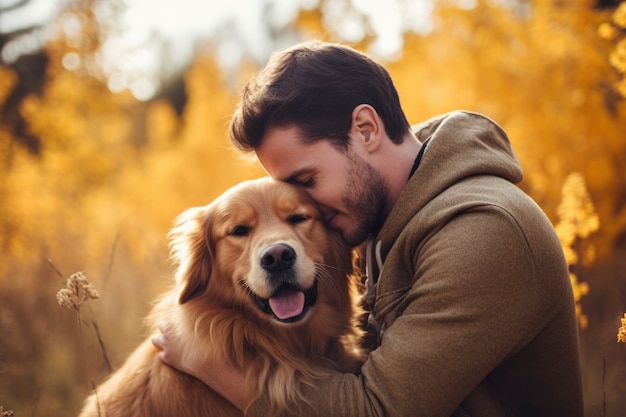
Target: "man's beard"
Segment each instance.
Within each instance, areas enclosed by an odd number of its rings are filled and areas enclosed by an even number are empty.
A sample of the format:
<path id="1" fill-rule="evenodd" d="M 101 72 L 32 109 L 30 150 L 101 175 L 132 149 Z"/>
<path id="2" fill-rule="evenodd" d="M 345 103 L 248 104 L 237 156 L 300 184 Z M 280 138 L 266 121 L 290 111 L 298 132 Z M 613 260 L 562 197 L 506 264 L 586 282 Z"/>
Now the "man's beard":
<path id="1" fill-rule="evenodd" d="M 344 231 L 342 237 L 349 246 L 354 247 L 364 242 L 370 234 L 375 234 L 380 228 L 384 220 L 382 217 L 385 209 L 389 189 L 385 179 L 379 172 L 357 155 L 353 153 L 348 153 L 348 176 L 345 188 L 343 192 L 342 200 L 349 213 L 355 221 L 355 227 L 351 230 Z"/>

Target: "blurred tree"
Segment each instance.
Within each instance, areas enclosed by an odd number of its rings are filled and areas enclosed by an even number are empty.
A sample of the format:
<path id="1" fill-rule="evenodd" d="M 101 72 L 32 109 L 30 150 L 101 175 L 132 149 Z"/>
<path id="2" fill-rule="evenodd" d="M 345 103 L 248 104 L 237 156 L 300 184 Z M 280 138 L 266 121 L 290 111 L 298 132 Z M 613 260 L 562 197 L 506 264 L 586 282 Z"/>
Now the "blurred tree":
<path id="1" fill-rule="evenodd" d="M 598 30 L 600 37 L 605 40 L 614 43 L 615 47 L 611 52 L 609 58 L 611 64 L 620 75 L 620 80 L 615 84 L 615 88 L 622 97 L 626 99 L 626 2 L 622 2 L 612 14 L 610 21 L 602 23 Z"/>
<path id="2" fill-rule="evenodd" d="M 610 46 L 597 35 L 598 26 L 608 19 L 608 13 L 594 10 L 594 2 L 586 0 L 563 2 L 537 0 L 532 3 L 532 12 L 528 16 L 516 14 L 486 1 L 478 1 L 476 7 L 469 10 L 460 10 L 448 2 L 438 2 L 434 12 L 435 25 L 432 32 L 425 36 L 409 35 L 405 37 L 404 54 L 400 60 L 388 64 L 410 119 L 416 121 L 434 114 L 460 108 L 478 111 L 488 115 L 503 126 L 508 133 L 525 170 L 525 180 L 522 185 L 542 207 L 555 222 L 561 187 L 570 172 L 577 171 L 583 175 L 604 227 L 595 237 L 601 255 L 606 256 L 615 243 L 626 236 L 626 192 L 623 166 L 626 162 L 625 103 L 613 87 L 618 78 L 608 59 Z"/>
<path id="3" fill-rule="evenodd" d="M 17 261 L 27 264 L 41 258 L 41 253 L 28 245 L 34 240 L 49 244 L 64 234 L 63 230 L 79 230 L 85 218 L 80 208 L 86 196 L 107 185 L 117 173 L 121 162 L 115 155 L 130 155 L 130 141 L 133 118 L 128 116 L 137 113 L 138 103 L 128 94 L 113 95 L 97 77 L 97 70 L 93 70 L 100 36 L 94 33 L 92 27 L 97 25 L 90 4 L 86 3 L 80 7 L 69 8 L 60 15 L 56 27 L 56 38 L 47 44 L 46 53 L 50 61 L 46 69 L 46 83 L 41 94 L 30 94 L 23 99 L 19 109 L 28 134 L 39 139 L 39 155 L 15 149 L 11 169 L 7 174 L 8 198 L 2 203 L 10 208 L 11 214 L 3 219 L 4 223 L 13 225 L 20 233 L 3 237 L 12 242 L 13 254 L 18 251 Z M 68 216 L 67 207 L 73 207 L 74 216 Z"/>
<path id="4" fill-rule="evenodd" d="M 47 21 L 22 20 L 24 16 L 29 16 L 24 12 L 28 7 L 32 7 L 32 0 L 18 0 L 13 2 L 4 3 L 0 5 L 0 65 L 12 69 L 17 76 L 17 81 L 6 98 L 0 102 L 0 118 L 5 121 L 4 128 L 11 132 L 11 139 L 35 154 L 39 152 L 40 143 L 39 138 L 27 132 L 26 124 L 19 112 L 19 108 L 23 99 L 30 94 L 41 94 L 44 82 L 44 76 L 48 59 L 43 49 L 44 38 L 43 28 Z M 17 14 L 23 17 L 18 21 Z M 6 157 L 10 156 L 8 148 Z M 20 20 L 20 24 L 15 23 Z"/>
<path id="5" fill-rule="evenodd" d="M 184 75 L 187 100 L 182 118 L 178 119 L 175 109 L 167 100 L 156 100 L 148 104 L 145 135 L 146 143 L 137 160 L 137 164 L 126 167 L 123 179 L 116 186 L 119 192 L 135 212 L 143 213 L 143 222 L 158 230 L 165 230 L 171 225 L 175 216 L 186 207 L 206 204 L 227 188 L 244 179 L 264 175 L 258 166 L 242 159 L 230 145 L 228 137 L 228 124 L 237 99 L 226 83 L 215 60 L 208 54 L 200 54 Z M 158 201 L 158 209 L 154 208 Z"/>

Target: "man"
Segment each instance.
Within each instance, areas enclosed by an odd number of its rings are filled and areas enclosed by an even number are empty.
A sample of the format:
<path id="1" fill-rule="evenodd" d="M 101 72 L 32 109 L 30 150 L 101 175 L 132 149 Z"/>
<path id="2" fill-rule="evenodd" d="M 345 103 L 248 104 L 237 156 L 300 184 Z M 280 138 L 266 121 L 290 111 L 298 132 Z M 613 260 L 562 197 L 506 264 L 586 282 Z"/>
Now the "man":
<path id="1" fill-rule="evenodd" d="M 302 187 L 319 205 L 329 226 L 340 232 L 347 243 L 356 246 L 370 240 L 367 259 L 368 282 L 375 295 L 370 316 L 380 339 L 358 375 L 338 373 L 317 387 L 304 387 L 308 403 L 303 405 L 302 416 L 583 416 L 583 408 L 578 341 L 573 297 L 567 268 L 558 239 L 548 219 L 534 202 L 514 185 L 522 179 L 522 171 L 505 134 L 493 121 L 475 113 L 455 112 L 429 120 L 411 131 L 388 72 L 365 55 L 343 45 L 308 42 L 274 54 L 267 65 L 244 90 L 242 101 L 231 122 L 231 138 L 238 148 L 254 152 L 269 176 Z M 201 379 L 251 415 L 265 415 L 263 397 L 250 405 L 239 373 L 223 364 L 194 363 L 188 359 L 194 344 L 180 340 L 167 328 L 153 342 L 164 349 L 161 359 Z"/>

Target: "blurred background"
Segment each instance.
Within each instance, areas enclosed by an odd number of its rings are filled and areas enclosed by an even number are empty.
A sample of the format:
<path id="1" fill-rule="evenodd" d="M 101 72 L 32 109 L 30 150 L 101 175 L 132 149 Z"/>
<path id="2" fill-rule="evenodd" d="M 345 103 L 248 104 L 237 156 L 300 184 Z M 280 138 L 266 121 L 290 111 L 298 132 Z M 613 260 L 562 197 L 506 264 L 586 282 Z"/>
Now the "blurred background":
<path id="1" fill-rule="evenodd" d="M 450 110 L 464 109 L 485 113 L 506 129 L 526 173 L 520 186 L 538 202 L 556 227 L 570 265 L 572 283 L 578 303 L 587 416 L 624 416 L 626 405 L 626 344 L 615 342 L 626 304 L 626 2 L 607 0 L 181 0 L 0 0 L 0 405 L 19 416 L 76 416 L 86 395 L 147 335 L 142 322 L 156 296 L 170 286 L 172 268 L 165 236 L 177 214 L 191 206 L 207 204 L 228 187 L 244 179 L 263 175 L 260 167 L 231 150 L 226 131 L 243 83 L 263 65 L 272 51 L 306 39 L 342 41 L 370 54 L 389 69 L 412 124 Z M 82 270 L 102 296 L 82 304 L 79 312 L 59 306 L 55 296 L 70 275 Z"/>

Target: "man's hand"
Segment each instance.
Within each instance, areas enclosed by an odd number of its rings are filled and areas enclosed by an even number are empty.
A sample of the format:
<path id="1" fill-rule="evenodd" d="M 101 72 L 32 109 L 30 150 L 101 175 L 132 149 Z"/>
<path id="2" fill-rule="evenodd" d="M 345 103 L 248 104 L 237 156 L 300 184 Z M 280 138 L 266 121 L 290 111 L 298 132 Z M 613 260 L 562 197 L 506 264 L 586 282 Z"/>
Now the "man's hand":
<path id="1" fill-rule="evenodd" d="M 189 364 L 189 356 L 194 357 L 184 350 L 186 346 L 191 346 L 193 342 L 185 344 L 180 337 L 171 326 L 166 323 L 160 323 L 158 326 L 160 332 L 151 338 L 153 345 L 161 350 L 158 356 L 165 363 L 183 372 L 201 379 L 195 372 L 198 367 L 203 364 Z"/>
<path id="2" fill-rule="evenodd" d="M 160 332 L 151 338 L 153 345 L 160 349 L 159 358 L 165 363 L 183 372 L 196 377 L 228 400 L 243 412 L 251 402 L 247 397 L 245 379 L 243 373 L 224 361 L 212 361 L 200 352 L 194 352 L 194 348 L 199 346 L 195 340 L 183 340 L 182 336 L 176 332 L 174 327 L 167 323 L 160 323 L 158 327 Z"/>

